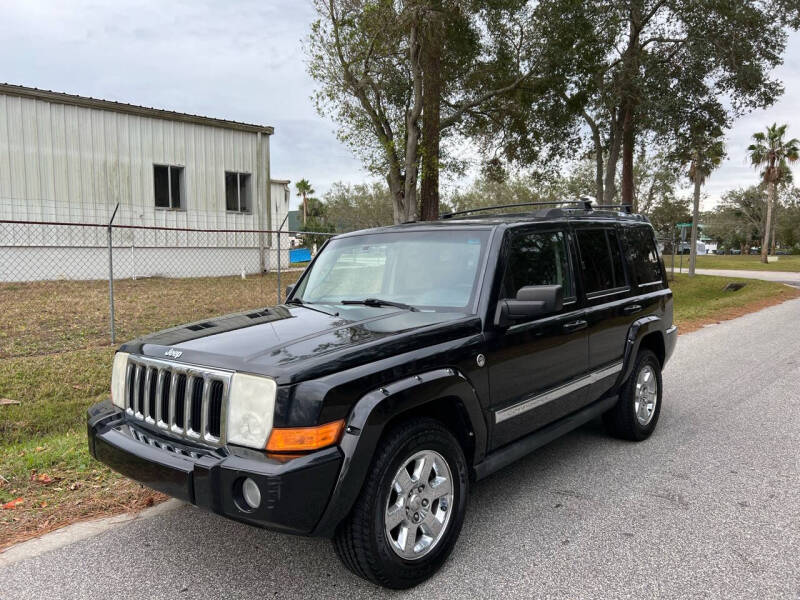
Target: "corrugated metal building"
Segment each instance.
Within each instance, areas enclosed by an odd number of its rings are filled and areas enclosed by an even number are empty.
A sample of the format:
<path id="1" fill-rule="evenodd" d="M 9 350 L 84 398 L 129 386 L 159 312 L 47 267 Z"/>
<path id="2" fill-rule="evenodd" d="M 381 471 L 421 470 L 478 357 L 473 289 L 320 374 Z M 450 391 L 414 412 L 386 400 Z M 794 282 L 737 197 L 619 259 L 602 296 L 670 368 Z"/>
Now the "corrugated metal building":
<path id="1" fill-rule="evenodd" d="M 289 210 L 289 181 L 270 180 L 270 139 L 272 128 L 0 83 L 0 220 L 73 223 L 107 223 L 118 203 L 114 224 L 136 228 L 114 229 L 114 247 L 131 248 L 131 265 L 119 264 L 118 277 L 155 275 L 176 276 L 222 275 L 255 272 L 276 263 L 275 235 L 243 232 L 278 228 Z M 107 271 L 94 255 L 107 245 L 105 229 L 34 225 L 0 228 L 0 280 L 59 278 L 105 278 Z M 33 277 L 21 273 L 20 261 L 45 263 L 54 260 L 64 263 L 59 274 Z M 215 230 L 192 233 L 176 229 Z"/>

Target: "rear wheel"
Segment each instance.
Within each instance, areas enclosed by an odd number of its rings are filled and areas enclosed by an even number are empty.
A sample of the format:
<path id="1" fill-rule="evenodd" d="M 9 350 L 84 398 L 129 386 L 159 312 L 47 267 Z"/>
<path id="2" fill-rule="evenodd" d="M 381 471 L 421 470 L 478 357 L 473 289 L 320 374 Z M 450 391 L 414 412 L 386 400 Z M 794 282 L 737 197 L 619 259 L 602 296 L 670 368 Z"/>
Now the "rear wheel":
<path id="1" fill-rule="evenodd" d="M 435 573 L 448 557 L 459 535 L 464 516 L 468 491 L 467 465 L 462 449 L 452 433 L 436 420 L 424 418 L 411 420 L 396 427 L 383 439 L 361 494 L 349 516 L 339 528 L 334 540 L 335 550 L 346 566 L 357 575 L 386 587 L 402 589 L 417 585 Z"/>
<path id="2" fill-rule="evenodd" d="M 645 349 L 639 352 L 632 373 L 622 387 L 617 404 L 603 415 L 603 420 L 608 432 L 619 438 L 637 441 L 643 440 L 650 436 L 656 427 L 660 413 L 662 394 L 662 382 L 660 361 L 652 351 Z"/>

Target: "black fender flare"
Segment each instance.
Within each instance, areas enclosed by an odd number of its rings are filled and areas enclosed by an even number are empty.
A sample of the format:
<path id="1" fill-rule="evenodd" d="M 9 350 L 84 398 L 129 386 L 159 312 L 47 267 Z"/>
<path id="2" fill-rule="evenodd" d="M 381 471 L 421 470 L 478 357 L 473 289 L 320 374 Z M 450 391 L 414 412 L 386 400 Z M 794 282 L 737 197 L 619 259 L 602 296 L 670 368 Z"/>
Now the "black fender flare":
<path id="1" fill-rule="evenodd" d="M 451 368 L 441 368 L 405 378 L 371 391 L 361 397 L 350 412 L 340 446 L 343 457 L 342 466 L 327 506 L 312 535 L 327 537 L 332 537 L 338 525 L 349 513 L 359 494 L 370 467 L 380 438 L 389 422 L 398 415 L 442 398 L 451 397 L 456 399 L 474 438 L 475 452 L 471 463 L 479 463 L 485 453 L 487 434 L 486 424 L 477 394 L 468 379 L 460 372 Z"/>
<path id="2" fill-rule="evenodd" d="M 627 380 L 633 369 L 635 358 L 638 352 L 642 339 L 647 335 L 654 332 L 661 333 L 663 342 L 663 323 L 661 318 L 655 315 L 651 315 L 636 319 L 629 329 L 626 341 L 623 363 L 623 368 L 618 381 L 618 385 Z"/>

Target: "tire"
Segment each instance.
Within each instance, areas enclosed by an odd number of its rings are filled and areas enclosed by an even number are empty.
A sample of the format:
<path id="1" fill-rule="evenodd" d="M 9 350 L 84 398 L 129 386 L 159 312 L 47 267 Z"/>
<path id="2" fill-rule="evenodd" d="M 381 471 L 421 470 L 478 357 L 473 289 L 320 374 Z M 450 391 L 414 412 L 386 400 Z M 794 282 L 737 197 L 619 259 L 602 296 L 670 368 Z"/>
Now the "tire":
<path id="1" fill-rule="evenodd" d="M 348 569 L 358 576 L 388 588 L 405 589 L 415 586 L 432 576 L 448 558 L 459 535 L 464 517 L 468 494 L 468 469 L 462 448 L 451 432 L 435 419 L 416 418 L 399 424 L 382 438 L 360 495 L 349 515 L 339 527 L 334 538 L 334 550 Z M 407 532 L 416 531 L 418 542 L 400 549 L 404 527 Z M 393 519 L 403 519 L 390 531 L 386 522 L 391 509 Z M 450 495 L 443 486 L 449 472 Z M 434 538 L 436 523 L 440 525 L 440 532 Z M 401 469 L 406 471 L 407 479 L 402 476 Z M 428 472 L 429 464 L 436 465 Z M 412 470 L 404 469 L 411 464 Z"/>
<path id="2" fill-rule="evenodd" d="M 618 401 L 615 406 L 603 415 L 603 420 L 608 432 L 615 437 L 635 441 L 641 441 L 649 437 L 655 429 L 659 418 L 662 401 L 662 388 L 661 365 L 655 354 L 647 348 L 639 352 L 631 374 L 621 388 Z M 639 394 L 647 387 L 647 394 L 643 396 Z M 649 409 L 650 399 L 654 400 L 654 406 Z M 642 386 L 637 389 L 637 383 Z M 655 390 L 651 390 L 654 384 Z M 640 398 L 645 401 L 640 402 Z"/>

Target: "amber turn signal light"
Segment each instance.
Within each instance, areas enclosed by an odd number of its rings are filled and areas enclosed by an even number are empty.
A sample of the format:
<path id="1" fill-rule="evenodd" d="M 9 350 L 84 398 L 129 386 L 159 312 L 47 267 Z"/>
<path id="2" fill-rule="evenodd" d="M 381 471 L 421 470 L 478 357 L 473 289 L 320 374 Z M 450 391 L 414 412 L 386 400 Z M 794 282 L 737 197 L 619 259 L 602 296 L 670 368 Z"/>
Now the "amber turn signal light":
<path id="1" fill-rule="evenodd" d="M 266 450 L 272 452 L 308 452 L 329 446 L 338 442 L 344 429 L 345 421 L 340 420 L 313 427 L 289 428 L 273 428 L 266 446 Z"/>

